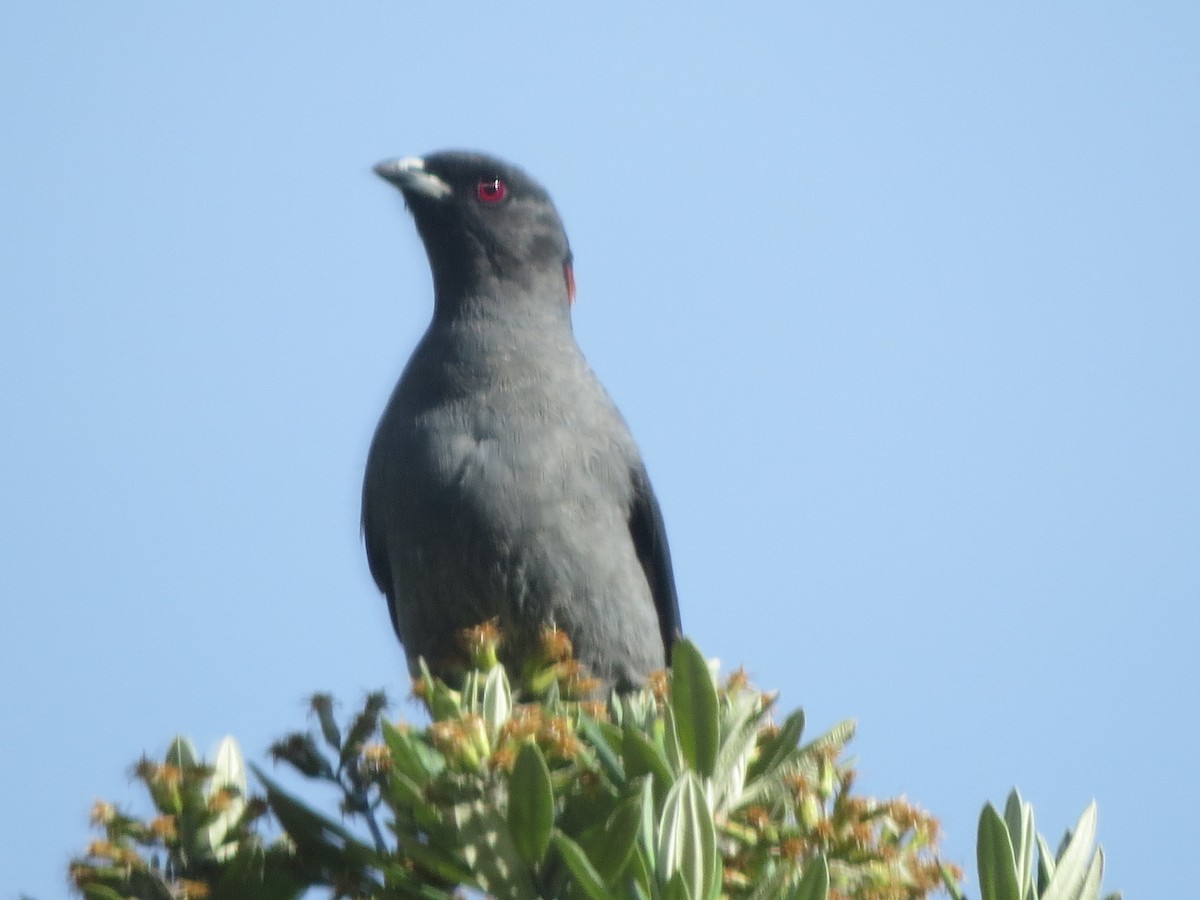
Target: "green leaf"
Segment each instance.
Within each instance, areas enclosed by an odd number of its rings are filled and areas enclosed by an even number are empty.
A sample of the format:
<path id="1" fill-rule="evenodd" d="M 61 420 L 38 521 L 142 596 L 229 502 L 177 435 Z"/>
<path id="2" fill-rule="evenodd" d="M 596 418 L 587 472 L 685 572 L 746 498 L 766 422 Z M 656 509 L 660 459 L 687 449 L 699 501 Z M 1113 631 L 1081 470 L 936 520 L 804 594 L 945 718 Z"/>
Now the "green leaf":
<path id="1" fill-rule="evenodd" d="M 277 784 L 266 776 L 258 767 L 252 765 L 253 772 L 266 788 L 269 805 L 285 830 L 297 843 L 314 842 L 329 843 L 330 838 L 336 838 L 335 843 L 346 842 L 353 844 L 358 842 L 351 833 L 339 824 L 329 819 L 292 797 Z"/>
<path id="2" fill-rule="evenodd" d="M 89 884 L 81 887 L 84 897 L 88 900 L 128 900 L 121 893 L 106 886 L 97 884 Z"/>
<path id="3" fill-rule="evenodd" d="M 256 776 L 266 788 L 268 802 L 272 812 L 296 847 L 294 859 L 303 869 L 328 883 L 336 883 L 346 888 L 355 884 L 357 890 L 370 894 L 378 887 L 374 870 L 380 858 L 374 849 L 364 844 L 345 828 L 315 811 L 286 793 L 257 767 L 251 766 Z"/>
<path id="4" fill-rule="evenodd" d="M 389 749 L 393 767 L 419 785 L 423 785 L 441 773 L 447 766 L 440 752 L 426 744 L 421 735 L 413 733 L 407 727 L 398 727 L 385 720 L 381 724 L 383 737 Z"/>
<path id="5" fill-rule="evenodd" d="M 237 742 L 232 736 L 226 736 L 218 745 L 207 795 L 211 797 L 218 788 L 231 788 L 244 797 L 248 791 L 247 771 L 243 755 Z"/>
<path id="6" fill-rule="evenodd" d="M 245 811 L 248 788 L 245 761 L 238 745 L 233 737 L 227 736 L 221 741 L 217 751 L 212 774 L 205 790 L 205 801 L 209 800 L 223 789 L 230 794 L 228 801 L 203 832 L 203 838 L 207 851 L 219 861 L 224 861 L 233 856 L 237 848 L 235 844 L 226 844 L 226 837 L 236 826 Z"/>
<path id="7" fill-rule="evenodd" d="M 838 723 L 828 730 L 800 748 L 799 753 L 804 754 L 809 754 L 815 751 L 832 748 L 840 752 L 853 737 L 857 726 L 855 719 L 845 719 Z"/>
<path id="8" fill-rule="evenodd" d="M 746 785 L 750 759 L 754 755 L 760 724 L 767 711 L 766 705 L 757 694 L 746 693 L 728 697 L 722 711 L 720 727 L 720 746 L 712 778 L 714 811 L 720 813 L 736 808 Z"/>
<path id="9" fill-rule="evenodd" d="M 614 749 L 614 744 L 619 744 L 621 733 L 608 723 L 599 723 L 585 713 L 580 712 L 577 727 L 594 751 L 598 762 L 612 781 L 620 786 L 626 782 L 626 773 L 619 757 Z"/>
<path id="10" fill-rule="evenodd" d="M 786 718 L 776 733 L 765 741 L 760 749 L 758 757 L 751 762 L 747 774 L 747 781 L 751 781 L 771 774 L 796 751 L 805 723 L 804 710 L 798 709 Z"/>
<path id="11" fill-rule="evenodd" d="M 622 754 L 626 776 L 629 780 L 646 775 L 653 775 L 656 803 L 660 803 L 675 779 L 664 751 L 633 725 L 626 725 L 622 734 Z"/>
<path id="12" fill-rule="evenodd" d="M 1098 847 L 1088 868 L 1084 882 L 1078 894 L 1079 900 L 1099 900 L 1104 866 L 1104 856 L 1102 848 Z"/>
<path id="13" fill-rule="evenodd" d="M 310 699 L 310 707 L 317 716 L 323 736 L 333 750 L 340 751 L 341 747 L 341 738 L 340 731 L 333 715 L 333 696 L 327 693 L 316 693 Z"/>
<path id="14" fill-rule="evenodd" d="M 335 776 L 329 762 L 319 750 L 311 735 L 307 733 L 294 733 L 271 745 L 270 752 L 275 759 L 285 761 L 306 777 L 332 780 Z"/>
<path id="15" fill-rule="evenodd" d="M 724 861 L 718 848 L 713 854 L 708 889 L 707 900 L 720 900 L 722 894 L 724 867 Z"/>
<path id="16" fill-rule="evenodd" d="M 165 756 L 165 763 L 183 769 L 196 767 L 198 758 L 194 745 L 189 738 L 182 736 L 177 736 L 171 743 Z"/>
<path id="17" fill-rule="evenodd" d="M 492 897 L 520 900 L 536 896 L 531 871 L 524 861 L 506 820 L 496 808 L 482 801 L 455 804 L 452 812 L 462 855 L 476 877 L 477 885 Z"/>
<path id="18" fill-rule="evenodd" d="M 709 897 L 719 870 L 716 864 L 717 853 L 715 828 L 703 785 L 695 773 L 685 772 L 666 795 L 659 827 L 658 844 L 658 869 L 660 877 L 670 883 L 676 874 L 681 874 L 690 896 L 702 900 Z"/>
<path id="19" fill-rule="evenodd" d="M 187 853 L 201 853 L 204 849 L 203 825 L 207 819 L 208 811 L 201 791 L 200 762 L 190 739 L 180 736 L 172 740 L 164 759 L 165 765 L 177 768 L 181 777 L 177 779 L 164 779 L 158 784 L 149 785 L 152 796 L 162 811 L 176 816 L 180 840 Z"/>
<path id="20" fill-rule="evenodd" d="M 256 844 L 242 844 L 235 856 L 216 869 L 216 878 L 209 885 L 213 898 L 241 898 L 252 897 L 256 900 L 295 900 L 305 893 L 306 888 L 315 886 L 315 880 L 297 871 L 290 853 L 277 843 L 269 851 Z"/>
<path id="21" fill-rule="evenodd" d="M 692 900 L 692 895 L 690 889 L 682 872 L 676 871 L 665 886 L 663 893 L 663 900 Z"/>
<path id="22" fill-rule="evenodd" d="M 690 640 L 682 639 L 673 645 L 671 679 L 672 693 L 671 700 L 676 732 L 683 758 L 694 771 L 707 778 L 713 775 L 719 748 L 719 710 L 716 686 L 707 664 L 697 647 Z"/>
<path id="23" fill-rule="evenodd" d="M 640 795 L 623 800 L 603 824 L 599 837 L 593 844 L 589 857 L 601 878 L 609 885 L 613 884 L 629 862 L 640 832 L 642 817 L 642 799 Z"/>
<path id="24" fill-rule="evenodd" d="M 504 667 L 497 665 L 488 672 L 482 692 L 482 716 L 486 726 L 489 740 L 494 744 L 503 726 L 510 718 L 513 706 L 512 690 Z"/>
<path id="25" fill-rule="evenodd" d="M 830 882 L 827 862 L 824 856 L 818 856 L 805 866 L 800 882 L 791 891 L 787 896 L 787 900 L 826 900 L 829 890 Z"/>
<path id="26" fill-rule="evenodd" d="M 641 826 L 639 830 L 641 839 L 639 843 L 641 850 L 644 854 L 647 867 L 652 870 L 657 870 L 657 823 L 654 784 L 655 778 L 651 775 L 646 778 L 642 785 L 640 801 L 641 811 Z"/>
<path id="27" fill-rule="evenodd" d="M 423 837 L 401 832 L 397 835 L 401 854 L 408 861 L 416 864 L 423 879 L 427 880 L 432 876 L 451 885 L 475 884 L 475 876 L 455 852 L 447 848 L 426 843 Z"/>
<path id="28" fill-rule="evenodd" d="M 1052 881 L 1056 868 L 1055 857 L 1043 837 L 1039 833 L 1036 837 L 1038 852 L 1038 896 L 1040 897 Z"/>
<path id="29" fill-rule="evenodd" d="M 436 722 L 462 718 L 463 713 L 462 697 L 446 686 L 444 682 L 432 676 L 423 658 L 419 662 L 422 685 L 422 695 L 431 717 Z"/>
<path id="30" fill-rule="evenodd" d="M 1036 900 L 1034 881 L 1034 854 L 1036 838 L 1032 808 L 1029 804 L 1022 802 L 1019 792 L 1014 788 L 1008 797 L 1006 803 L 1004 817 L 1010 838 L 1013 843 L 1017 882 L 1020 895 L 1025 900 Z"/>
<path id="31" fill-rule="evenodd" d="M 368 694 L 362 711 L 355 717 L 341 749 L 339 762 L 340 766 L 344 766 L 361 751 L 363 745 L 378 729 L 380 716 L 388 701 L 382 690 Z"/>
<path id="32" fill-rule="evenodd" d="M 560 769 L 552 771 L 552 779 L 556 786 L 556 796 L 561 802 L 556 814 L 555 826 L 581 845 L 590 856 L 591 846 L 584 838 L 588 832 L 602 825 L 614 811 L 621 798 L 612 790 L 594 782 L 589 776 L 587 785 L 580 783 L 579 777 L 586 768 Z"/>
<path id="33" fill-rule="evenodd" d="M 786 896 L 785 887 L 792 874 L 791 865 L 776 865 L 769 875 L 759 880 L 752 893 L 748 896 L 746 900 L 774 900 Z"/>
<path id="34" fill-rule="evenodd" d="M 978 872 L 982 900 L 1021 900 L 1013 849 L 1007 828 L 1003 820 L 991 805 L 987 804 L 982 811 L 978 829 L 977 850 Z"/>
<path id="35" fill-rule="evenodd" d="M 651 729 L 658 718 L 658 708 L 657 703 L 652 693 L 648 688 L 634 693 L 619 695 L 619 702 L 613 704 L 613 722 L 620 726 L 631 725 L 644 731 Z"/>
<path id="36" fill-rule="evenodd" d="M 610 900 L 611 896 L 605 883 L 580 846 L 561 831 L 555 830 L 552 839 L 555 847 L 570 871 L 576 885 L 592 900 Z"/>
<path id="37" fill-rule="evenodd" d="M 943 863 L 939 863 L 939 869 L 943 884 L 953 900 L 967 900 L 961 889 L 959 882 L 947 865 Z"/>
<path id="38" fill-rule="evenodd" d="M 628 884 L 636 900 L 651 900 L 655 895 L 651 871 L 642 845 L 640 841 L 635 846 L 634 852 L 631 856 L 628 870 L 629 878 Z"/>
<path id="39" fill-rule="evenodd" d="M 1096 829 L 1097 808 L 1094 800 L 1085 810 L 1078 821 L 1057 861 L 1053 878 L 1042 896 L 1042 900 L 1076 900 L 1087 876 L 1089 862 L 1092 855 Z"/>
<path id="40" fill-rule="evenodd" d="M 518 851 L 526 864 L 537 867 L 541 864 L 549 845 L 554 819 L 554 795 L 549 771 L 542 752 L 531 740 L 522 746 L 517 757 L 509 784 L 508 824 Z M 493 671 L 503 671 L 498 665 Z"/>

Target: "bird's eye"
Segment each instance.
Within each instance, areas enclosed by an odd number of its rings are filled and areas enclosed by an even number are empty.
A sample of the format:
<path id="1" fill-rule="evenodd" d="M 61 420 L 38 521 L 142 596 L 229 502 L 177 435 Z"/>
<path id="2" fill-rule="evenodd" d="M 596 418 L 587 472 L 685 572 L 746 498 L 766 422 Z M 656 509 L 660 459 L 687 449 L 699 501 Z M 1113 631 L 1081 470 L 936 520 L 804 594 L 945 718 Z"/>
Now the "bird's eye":
<path id="1" fill-rule="evenodd" d="M 501 180 L 497 178 L 480 181 L 477 186 L 477 195 L 480 201 L 490 204 L 495 204 L 501 202 L 506 198 L 508 191 L 506 184 Z"/>

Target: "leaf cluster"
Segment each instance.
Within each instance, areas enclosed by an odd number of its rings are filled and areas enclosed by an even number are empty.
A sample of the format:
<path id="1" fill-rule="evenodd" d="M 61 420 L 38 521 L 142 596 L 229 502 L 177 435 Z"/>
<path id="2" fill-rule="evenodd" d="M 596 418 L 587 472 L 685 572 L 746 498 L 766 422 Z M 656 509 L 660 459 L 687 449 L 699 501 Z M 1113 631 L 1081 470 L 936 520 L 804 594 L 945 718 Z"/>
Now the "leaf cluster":
<path id="1" fill-rule="evenodd" d="M 424 672 L 413 688 L 430 721 L 424 728 L 388 717 L 384 694 L 371 694 L 342 728 L 328 694 L 310 699 L 317 728 L 292 734 L 272 746 L 272 757 L 312 782 L 333 786 L 343 798 L 334 816 L 312 808 L 259 768 L 252 768 L 265 794 L 251 797 L 240 752 L 228 738 L 211 766 L 198 760 L 189 742 L 177 738 L 161 764 L 143 760 L 135 769 L 157 812 L 146 822 L 99 803 L 93 818 L 104 833 L 72 867 L 73 884 L 88 898 L 294 898 L 321 887 L 332 897 L 452 899 L 466 886 L 495 898 L 630 898 L 634 900 L 885 900 L 926 897 L 943 886 L 960 900 L 958 869 L 937 859 L 938 822 L 903 799 L 877 800 L 854 793 L 855 770 L 842 754 L 855 728 L 849 720 L 808 741 L 802 710 L 776 719 L 774 696 L 754 689 L 740 671 L 721 680 L 690 641 L 676 643 L 670 672 L 656 673 L 642 692 L 599 700 L 560 632 L 545 634 L 540 656 L 511 681 L 495 650 L 499 635 L 485 625 L 466 637 L 472 667 L 452 687 Z M 1033 831 L 1031 810 L 1014 794 L 1002 819 L 988 806 L 980 825 L 981 900 L 1097 900 L 1103 855 L 1091 856 L 1095 808 L 1091 808 L 1055 857 Z M 283 834 L 269 842 L 263 814 L 269 811 Z M 1035 875 L 1031 848 L 1041 851 Z"/>
<path id="2" fill-rule="evenodd" d="M 545 668 L 524 671 L 518 693 L 540 697 L 521 703 L 485 637 L 475 658 L 492 664 L 467 673 L 457 691 L 425 673 L 415 688 L 432 721 L 424 730 L 379 719 L 381 743 L 360 745 L 348 755 L 326 707 L 317 708 L 322 733 L 337 762 L 322 761 L 312 735 L 296 735 L 276 747 L 278 756 L 309 777 L 333 779 L 357 753 L 359 782 L 345 788 L 343 811 L 385 817 L 392 837 L 373 848 L 293 798 L 260 772 L 270 804 L 302 856 L 329 861 L 323 882 L 347 896 L 450 898 L 464 884 L 496 897 L 627 897 L 645 900 L 851 896 L 864 898 L 923 897 L 942 882 L 936 855 L 937 821 L 901 800 L 874 801 L 852 794 L 853 771 L 839 757 L 854 728 L 848 721 L 803 745 L 804 714 L 798 710 L 776 725 L 771 718 L 773 698 L 752 688 L 739 672 L 719 685 L 699 651 L 686 640 L 676 645 L 671 671 L 657 676 L 646 691 L 601 702 L 586 699 L 588 685 L 569 664 L 548 676 Z M 350 856 L 361 868 L 335 872 L 332 863 Z M 561 665 L 562 651 L 545 654 Z"/>
<path id="3" fill-rule="evenodd" d="M 234 739 L 224 738 L 211 765 L 199 759 L 189 739 L 176 737 L 160 763 L 145 757 L 134 766 L 133 774 L 150 796 L 155 812 L 148 820 L 134 817 L 103 801 L 94 804 L 91 821 L 103 832 L 69 868 L 70 882 L 87 900 L 189 900 L 256 897 L 265 900 L 282 900 L 300 895 L 305 879 L 295 871 L 295 857 L 286 843 L 265 844 L 258 829 L 267 810 L 264 800 L 248 795 L 245 762 Z"/>
<path id="4" fill-rule="evenodd" d="M 980 818 L 977 842 L 978 865 L 982 900 L 1100 900 L 1105 854 L 1100 846 L 1092 849 L 1096 833 L 1097 810 L 1094 802 L 1087 807 L 1073 829 L 1067 831 L 1055 853 L 1036 830 L 1032 808 L 1014 788 L 1008 797 L 1002 817 L 990 803 L 985 806 Z M 953 900 L 966 900 L 955 884 L 948 884 Z M 1104 900 L 1120 900 L 1119 892 L 1105 895 Z"/>

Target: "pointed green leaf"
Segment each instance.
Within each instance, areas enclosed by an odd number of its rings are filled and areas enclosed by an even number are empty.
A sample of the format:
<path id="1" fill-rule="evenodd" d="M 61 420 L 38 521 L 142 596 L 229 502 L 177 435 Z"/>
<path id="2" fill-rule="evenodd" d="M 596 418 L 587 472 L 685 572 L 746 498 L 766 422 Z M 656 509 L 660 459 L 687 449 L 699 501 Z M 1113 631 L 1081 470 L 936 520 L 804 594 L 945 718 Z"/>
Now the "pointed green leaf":
<path id="1" fill-rule="evenodd" d="M 800 748 L 800 754 L 810 753 L 816 750 L 832 747 L 840 752 L 853 737 L 857 726 L 855 719 L 845 719 Z"/>
<path id="2" fill-rule="evenodd" d="M 631 857 L 629 867 L 629 886 L 636 900 L 651 900 L 655 895 L 650 868 L 645 855 L 641 842 L 635 845 L 634 852 Z"/>
<path id="3" fill-rule="evenodd" d="M 830 883 L 828 865 L 824 856 L 818 856 L 806 864 L 800 881 L 787 896 L 788 900 L 827 900 Z"/>
<path id="4" fill-rule="evenodd" d="M 531 870 L 522 857 L 507 821 L 495 807 L 482 801 L 455 804 L 452 811 L 452 817 L 457 830 L 458 849 L 474 874 L 477 886 L 493 897 L 517 900 L 536 896 Z"/>
<path id="5" fill-rule="evenodd" d="M 650 774 L 643 783 L 640 800 L 642 820 L 640 830 L 640 838 L 639 845 L 645 857 L 646 864 L 651 871 L 657 871 L 657 852 L 658 840 L 656 807 L 654 786 L 655 778 Z"/>
<path id="6" fill-rule="evenodd" d="M 682 875 L 690 896 L 703 900 L 709 897 L 718 870 L 714 861 L 717 854 L 715 828 L 703 785 L 695 773 L 685 772 L 666 795 L 659 826 L 658 863 L 660 876 L 671 880 L 677 873 Z"/>
<path id="7" fill-rule="evenodd" d="M 689 768 L 689 764 L 682 750 L 675 721 L 676 717 L 673 709 L 669 703 L 662 709 L 662 726 L 663 744 L 672 773 L 681 773 Z"/>
<path id="8" fill-rule="evenodd" d="M 150 785 L 152 797 L 160 804 L 160 810 L 178 817 L 181 840 L 189 850 L 200 850 L 201 837 L 197 830 L 200 820 L 207 812 L 200 790 L 199 780 L 195 777 L 196 769 L 200 765 L 195 748 L 190 739 L 180 736 L 172 740 L 164 759 L 165 764 L 177 768 L 182 777 L 178 779 L 164 779 L 160 784 Z"/>
<path id="9" fill-rule="evenodd" d="M 509 785 L 508 824 L 519 853 L 527 864 L 535 867 L 540 865 L 549 846 L 554 819 L 554 795 L 549 771 L 541 749 L 531 741 L 521 746 L 512 774 Z M 498 665 L 492 672 L 503 670 Z"/>
<path id="10" fill-rule="evenodd" d="M 504 667 L 497 665 L 488 672 L 483 688 L 482 703 L 482 715 L 487 729 L 489 740 L 495 742 L 503 726 L 510 718 L 513 706 L 513 701 L 511 687 Z"/>
<path id="11" fill-rule="evenodd" d="M 1084 882 L 1078 895 L 1079 900 L 1099 900 L 1104 866 L 1104 856 L 1102 848 L 1098 847 L 1088 868 Z"/>
<path id="12" fill-rule="evenodd" d="M 266 776 L 257 766 L 251 766 L 256 776 L 266 788 L 268 802 L 273 812 L 286 832 L 299 844 L 307 842 L 327 842 L 331 837 L 340 842 L 355 842 L 353 835 L 339 824 L 327 818 L 300 801 L 292 797 L 277 784 Z"/>
<path id="13" fill-rule="evenodd" d="M 626 778 L 624 768 L 613 745 L 619 747 L 621 734 L 615 727 L 608 723 L 600 723 L 585 713 L 581 712 L 578 719 L 578 728 L 595 753 L 598 761 L 608 777 L 617 785 L 624 785 Z"/>
<path id="14" fill-rule="evenodd" d="M 465 674 L 459 691 L 463 712 L 467 714 L 479 714 L 480 708 L 481 692 L 479 688 L 479 680 L 482 674 L 476 670 L 470 670 Z"/>
<path id="15" fill-rule="evenodd" d="M 939 869 L 943 884 L 950 896 L 952 900 L 967 900 L 961 889 L 959 882 L 952 872 L 949 866 L 939 862 Z"/>
<path id="16" fill-rule="evenodd" d="M 663 900 L 692 900 L 692 895 L 690 889 L 682 872 L 676 871 L 667 883 L 663 892 Z"/>
<path id="17" fill-rule="evenodd" d="M 406 727 L 397 727 L 384 720 L 381 724 L 383 737 L 390 753 L 393 767 L 419 785 L 423 785 L 445 769 L 446 763 L 440 752 L 426 744 L 421 735 L 411 731 Z"/>
<path id="18" fill-rule="evenodd" d="M 228 792 L 228 799 L 204 831 L 203 837 L 206 850 L 218 860 L 223 861 L 230 859 L 236 851 L 236 844 L 225 844 L 226 837 L 239 821 L 245 809 L 248 789 L 245 762 L 236 740 L 229 735 L 219 743 L 211 776 L 205 789 L 206 803 L 220 791 Z"/>
<path id="19" fill-rule="evenodd" d="M 720 900 L 722 894 L 724 870 L 724 861 L 718 847 L 714 852 L 711 858 L 711 869 L 708 884 L 707 900 Z"/>
<path id="20" fill-rule="evenodd" d="M 1097 810 L 1094 800 L 1084 811 L 1071 834 L 1057 861 L 1054 875 L 1041 900 L 1076 900 L 1086 877 L 1095 839 Z"/>
<path id="21" fill-rule="evenodd" d="M 464 712 L 461 696 L 452 690 L 440 679 L 433 677 L 424 659 L 419 660 L 421 688 L 421 696 L 433 721 L 437 722 L 461 718 Z"/>
<path id="22" fill-rule="evenodd" d="M 791 864 L 777 865 L 771 873 L 758 881 L 747 900 L 775 900 L 786 896 L 785 888 L 792 873 Z"/>
<path id="23" fill-rule="evenodd" d="M 227 735 L 220 743 L 217 749 L 207 796 L 211 796 L 217 788 L 231 788 L 244 798 L 248 791 L 247 771 L 244 758 L 236 739 Z"/>
<path id="24" fill-rule="evenodd" d="M 759 728 L 766 713 L 766 707 L 757 695 L 746 693 L 730 698 L 722 713 L 720 731 L 720 746 L 712 778 L 714 812 L 720 813 L 737 808 L 748 777 L 751 757 L 755 755 Z"/>
<path id="25" fill-rule="evenodd" d="M 642 817 L 641 795 L 623 800 L 607 819 L 598 838 L 593 844 L 589 857 L 597 871 L 606 884 L 612 885 L 629 862 L 640 832 Z"/>
<path id="26" fill-rule="evenodd" d="M 354 719 L 340 752 L 340 766 L 345 766 L 352 758 L 357 756 L 366 742 L 378 729 L 380 716 L 388 701 L 384 692 L 378 691 L 368 694 L 363 709 Z"/>
<path id="27" fill-rule="evenodd" d="M 1056 869 L 1055 857 L 1043 837 L 1039 833 L 1036 837 L 1038 852 L 1038 896 L 1044 893 L 1052 880 Z"/>
<path id="28" fill-rule="evenodd" d="M 1035 874 L 1034 857 L 1036 838 L 1032 808 L 1029 804 L 1022 801 L 1018 790 L 1014 788 L 1007 799 L 1005 809 L 1004 818 L 1014 850 L 1018 887 L 1022 898 L 1029 900 L 1036 900 L 1034 881 Z"/>
<path id="29" fill-rule="evenodd" d="M 424 835 L 413 835 L 401 832 L 398 836 L 399 850 L 406 863 L 415 864 L 418 872 L 424 880 L 429 880 L 431 876 L 451 884 L 475 884 L 475 876 L 462 860 L 451 849 L 426 843 Z"/>
<path id="30" fill-rule="evenodd" d="M 332 695 L 325 693 L 316 693 L 310 699 L 310 707 L 317 716 L 322 733 L 326 741 L 334 751 L 341 751 L 341 734 L 333 714 L 333 700 Z"/>
<path id="31" fill-rule="evenodd" d="M 1021 900 L 1021 894 L 1017 881 L 1016 864 L 1012 845 L 1005 822 L 989 803 L 984 808 L 980 818 L 977 841 L 978 872 L 982 900 Z"/>
<path id="32" fill-rule="evenodd" d="M 306 733 L 293 733 L 272 745 L 269 751 L 276 761 L 281 760 L 289 764 L 306 777 L 333 780 L 334 773 L 329 761 L 322 755 L 311 735 Z"/>
<path id="33" fill-rule="evenodd" d="M 707 664 L 700 652 L 691 641 L 684 639 L 675 643 L 672 650 L 671 701 L 677 738 L 683 758 L 691 768 L 703 777 L 712 777 L 719 748 L 719 710 L 716 686 Z"/>
<path id="34" fill-rule="evenodd" d="M 796 750 L 805 725 L 805 717 L 802 709 L 797 709 L 786 718 L 776 733 L 765 741 L 759 751 L 759 755 L 750 764 L 747 774 L 747 781 L 752 781 L 770 774 Z"/>
<path id="35" fill-rule="evenodd" d="M 98 884 L 86 884 L 77 889 L 82 891 L 86 900 L 129 900 L 119 892 L 106 886 Z"/>
<path id="36" fill-rule="evenodd" d="M 613 722 L 622 727 L 628 724 L 644 731 L 651 729 L 658 718 L 658 705 L 651 691 L 645 688 L 635 693 L 623 694 L 618 697 L 619 702 L 613 705 Z"/>
<path id="37" fill-rule="evenodd" d="M 364 844 L 345 828 L 290 796 L 266 776 L 258 767 L 252 766 L 255 775 L 266 788 L 270 809 L 296 847 L 296 858 L 303 860 L 306 870 L 323 871 L 326 877 L 337 879 L 337 883 L 344 885 L 360 884 L 365 891 L 374 881 L 374 873 L 380 857 L 373 848 Z"/>
<path id="38" fill-rule="evenodd" d="M 660 802 L 675 779 L 664 751 L 633 725 L 626 725 L 622 734 L 622 754 L 626 778 L 632 779 L 648 775 L 653 775 L 656 802 Z"/>
<path id="39" fill-rule="evenodd" d="M 189 738 L 182 736 L 177 736 L 171 743 L 165 756 L 165 763 L 183 769 L 191 768 L 197 765 L 197 754 L 193 743 Z"/>
<path id="40" fill-rule="evenodd" d="M 555 830 L 552 839 L 555 847 L 573 876 L 573 882 L 592 900 L 610 900 L 611 896 L 603 880 L 579 845 L 561 831 Z"/>

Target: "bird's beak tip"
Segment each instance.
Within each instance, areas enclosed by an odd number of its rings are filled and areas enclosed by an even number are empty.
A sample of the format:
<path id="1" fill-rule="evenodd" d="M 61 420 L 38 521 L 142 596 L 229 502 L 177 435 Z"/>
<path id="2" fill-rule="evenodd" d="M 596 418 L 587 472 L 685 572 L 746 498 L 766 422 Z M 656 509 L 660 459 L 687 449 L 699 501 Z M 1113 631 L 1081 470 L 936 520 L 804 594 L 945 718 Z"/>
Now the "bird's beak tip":
<path id="1" fill-rule="evenodd" d="M 391 182 L 396 182 L 407 175 L 424 170 L 424 162 L 420 158 L 412 157 L 404 157 L 380 161 L 373 167 L 373 171 L 379 176 Z"/>
<path id="2" fill-rule="evenodd" d="M 404 157 L 395 159 L 385 160 L 375 165 L 373 169 L 376 174 L 397 187 L 408 197 L 412 195 L 423 195 L 433 199 L 441 198 L 453 192 L 451 186 L 434 174 L 426 169 L 425 161 L 418 157 Z"/>

